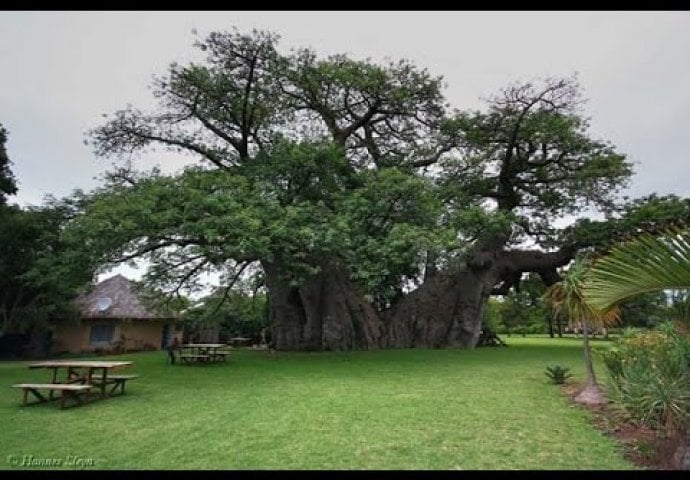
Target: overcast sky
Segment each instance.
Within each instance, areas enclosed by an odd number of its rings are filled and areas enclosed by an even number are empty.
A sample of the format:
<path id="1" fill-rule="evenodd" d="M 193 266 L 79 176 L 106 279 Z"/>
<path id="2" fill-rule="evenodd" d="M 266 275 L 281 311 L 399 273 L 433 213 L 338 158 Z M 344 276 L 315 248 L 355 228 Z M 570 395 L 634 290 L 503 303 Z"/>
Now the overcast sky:
<path id="1" fill-rule="evenodd" d="M 97 159 L 83 142 L 85 131 L 100 124 L 103 115 L 131 104 L 142 108 L 153 104 L 149 86 L 153 74 L 162 73 L 171 61 L 185 62 L 199 55 L 192 45 L 194 28 L 200 35 L 237 26 L 240 30 L 267 29 L 282 35 L 281 47 L 310 46 L 321 54 L 348 53 L 357 58 L 406 58 L 446 78 L 446 98 L 455 108 L 480 108 L 480 100 L 511 82 L 546 76 L 567 76 L 577 72 L 587 101 L 585 113 L 592 118 L 592 134 L 611 141 L 637 165 L 630 196 L 638 196 L 654 192 L 690 196 L 690 12 L 509 12 L 25 12 L 0 12 L 0 121 L 9 131 L 8 150 L 19 185 L 18 204 L 39 204 L 45 194 L 67 195 L 75 188 L 90 189 L 109 164 L 109 160 Z M 175 170 L 190 159 L 163 152 L 143 158 L 142 167 L 160 163 L 165 170 Z"/>

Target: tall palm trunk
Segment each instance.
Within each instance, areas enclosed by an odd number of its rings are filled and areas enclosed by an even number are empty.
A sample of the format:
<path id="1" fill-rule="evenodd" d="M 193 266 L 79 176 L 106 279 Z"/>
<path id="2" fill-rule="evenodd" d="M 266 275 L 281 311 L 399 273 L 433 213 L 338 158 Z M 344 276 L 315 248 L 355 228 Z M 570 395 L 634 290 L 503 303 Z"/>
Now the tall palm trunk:
<path id="1" fill-rule="evenodd" d="M 583 333 L 584 355 L 587 377 L 587 386 L 593 386 L 597 385 L 596 378 L 594 370 L 593 365 L 589 341 L 589 337 L 588 324 L 586 320 L 582 322 Z"/>
<path id="2" fill-rule="evenodd" d="M 605 403 L 606 401 L 597 383 L 593 365 L 589 340 L 589 335 L 588 324 L 586 320 L 582 320 L 584 356 L 587 377 L 586 386 L 578 395 L 575 399 L 577 402 L 597 405 Z"/>

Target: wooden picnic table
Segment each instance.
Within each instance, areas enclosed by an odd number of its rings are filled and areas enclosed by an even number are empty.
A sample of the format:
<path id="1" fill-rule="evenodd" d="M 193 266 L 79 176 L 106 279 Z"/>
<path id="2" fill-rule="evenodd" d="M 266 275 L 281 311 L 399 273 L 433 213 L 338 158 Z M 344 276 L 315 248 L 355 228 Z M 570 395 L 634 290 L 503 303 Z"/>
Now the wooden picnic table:
<path id="1" fill-rule="evenodd" d="M 248 337 L 234 337 L 230 339 L 230 340 L 233 345 L 245 345 L 252 341 L 252 338 Z"/>
<path id="2" fill-rule="evenodd" d="M 126 381 L 138 377 L 138 375 L 108 375 L 113 370 L 128 367 L 134 364 L 130 361 L 103 361 L 81 360 L 54 360 L 50 361 L 33 362 L 27 366 L 31 369 L 45 368 L 52 370 L 50 382 L 43 384 L 28 383 L 13 385 L 13 387 L 24 389 L 23 405 L 28 405 L 27 394 L 31 392 L 38 399 L 38 403 L 54 400 L 54 392 L 60 391 L 60 407 L 64 408 L 66 399 L 70 398 L 82 404 L 80 395 L 88 396 L 93 388 L 101 391 L 99 397 L 104 398 L 112 395 L 120 388 L 120 394 L 124 394 Z M 38 390 L 48 390 L 49 394 L 47 400 Z M 108 392 L 107 387 L 111 387 Z"/>
<path id="3" fill-rule="evenodd" d="M 226 358 L 230 353 L 226 351 L 220 351 L 218 350 L 229 346 L 227 344 L 215 343 L 192 343 L 190 344 L 184 344 L 180 346 L 180 360 L 185 363 L 189 364 L 193 361 L 201 363 L 208 363 L 214 361 L 226 360 Z"/>

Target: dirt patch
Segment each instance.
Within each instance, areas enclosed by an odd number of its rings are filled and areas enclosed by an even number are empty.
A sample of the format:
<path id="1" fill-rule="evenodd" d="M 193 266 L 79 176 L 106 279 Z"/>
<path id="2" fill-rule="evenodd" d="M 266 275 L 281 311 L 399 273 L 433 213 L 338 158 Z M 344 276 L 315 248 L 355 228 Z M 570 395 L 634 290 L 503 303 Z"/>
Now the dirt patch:
<path id="1" fill-rule="evenodd" d="M 594 406 L 577 403 L 574 399 L 583 388 L 583 384 L 570 382 L 562 386 L 562 393 L 567 396 L 572 403 L 586 409 L 592 413 L 591 419 L 594 425 L 600 430 L 620 443 L 623 447 L 625 457 L 638 466 L 649 469 L 672 470 L 690 470 L 690 448 L 687 435 L 682 433 L 671 437 L 664 437 L 658 432 L 647 427 L 630 423 L 623 418 L 610 404 L 598 405 Z"/>

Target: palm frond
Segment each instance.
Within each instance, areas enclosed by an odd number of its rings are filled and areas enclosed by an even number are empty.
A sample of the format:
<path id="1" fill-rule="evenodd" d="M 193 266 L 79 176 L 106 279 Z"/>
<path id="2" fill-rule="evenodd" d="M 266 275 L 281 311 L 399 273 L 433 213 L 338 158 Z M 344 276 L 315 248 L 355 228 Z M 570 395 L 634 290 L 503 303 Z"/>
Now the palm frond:
<path id="1" fill-rule="evenodd" d="M 546 290 L 544 297 L 555 315 L 564 314 L 571 324 L 581 325 L 585 321 L 589 324 L 596 327 L 609 327 L 614 325 L 619 321 L 620 311 L 616 305 L 603 309 L 599 309 L 589 304 L 583 293 L 583 283 L 588 271 L 587 262 L 582 259 L 577 259 L 570 267 L 563 277 L 561 281 L 552 285 Z"/>
<path id="2" fill-rule="evenodd" d="M 583 290 L 587 303 L 598 309 L 606 309 L 623 300 L 641 293 L 669 289 L 683 289 L 690 288 L 690 230 L 681 230 L 673 229 L 657 237 L 645 233 L 639 237 L 622 245 L 613 248 L 611 252 L 594 263 L 585 280 Z"/>

